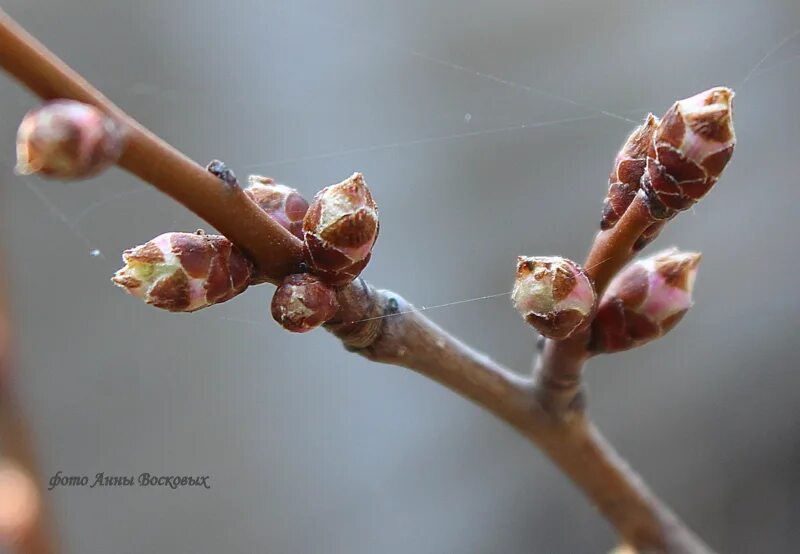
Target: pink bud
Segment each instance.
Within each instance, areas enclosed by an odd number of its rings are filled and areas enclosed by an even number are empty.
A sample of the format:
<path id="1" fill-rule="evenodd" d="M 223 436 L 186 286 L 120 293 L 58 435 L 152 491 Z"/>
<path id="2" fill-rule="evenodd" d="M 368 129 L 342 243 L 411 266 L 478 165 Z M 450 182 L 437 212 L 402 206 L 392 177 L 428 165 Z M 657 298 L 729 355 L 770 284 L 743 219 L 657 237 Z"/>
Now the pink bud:
<path id="1" fill-rule="evenodd" d="M 652 114 L 648 114 L 644 123 L 633 131 L 621 148 L 615 159 L 614 167 L 609 177 L 609 188 L 605 201 L 601 226 L 603 230 L 612 228 L 620 218 L 632 202 L 640 187 L 640 182 L 646 166 L 647 153 L 652 141 L 653 135 L 658 125 L 658 119 Z"/>
<path id="2" fill-rule="evenodd" d="M 252 263 L 224 236 L 173 232 L 163 234 L 142 245 L 125 251 L 123 255 L 124 266 L 112 278 L 113 282 L 131 294 L 156 307 L 175 312 L 192 312 L 211 305 L 229 300 L 248 288 L 253 271 Z"/>
<path id="3" fill-rule="evenodd" d="M 249 180 L 250 185 L 245 189 L 245 193 L 276 221 L 301 240 L 303 240 L 303 219 L 309 207 L 308 203 L 297 190 L 284 185 L 276 183 L 271 178 L 254 175 L 250 175 Z"/>
<path id="4" fill-rule="evenodd" d="M 39 173 L 48 177 L 65 180 L 83 179 L 96 175 L 118 160 L 123 151 L 125 135 L 122 126 L 111 117 L 93 106 L 70 100 L 55 100 L 27 113 L 19 127 L 17 137 L 17 173 L 24 175 Z"/>
<path id="5" fill-rule="evenodd" d="M 35 483 L 29 473 L 15 463 L 8 461 L 0 461 L 0 545 L 8 546 L 19 543 L 24 536 L 33 526 L 41 511 L 41 499 Z"/>
<path id="6" fill-rule="evenodd" d="M 651 201 L 656 200 L 667 209 L 679 211 L 688 209 L 708 192 L 716 182 L 732 155 L 736 141 L 732 119 L 732 101 L 734 94 L 730 88 L 716 87 L 686 99 L 676 102 L 664 115 L 656 131 L 648 153 L 646 172 L 641 184 Z"/>
<path id="7" fill-rule="evenodd" d="M 556 339 L 564 339 L 583 326 L 592 314 L 596 303 L 596 295 L 592 284 L 582 268 L 570 260 L 559 257 L 521 257 L 517 257 L 517 272 L 516 279 L 511 295 L 512 302 L 522 317 L 545 337 Z"/>
<path id="8" fill-rule="evenodd" d="M 358 276 L 368 262 L 379 230 L 378 211 L 362 174 L 356 173 L 345 181 L 325 188 L 314 197 L 303 222 L 304 240 L 304 251 L 308 262 L 313 272 L 326 282 L 333 285 L 344 285 Z"/>
<path id="9" fill-rule="evenodd" d="M 287 277 L 274 293 L 271 306 L 271 313 L 276 322 L 289 331 L 301 333 L 309 331 L 324 323 L 335 315 L 338 309 L 335 290 L 315 276 L 308 274 L 295 274 Z"/>
<path id="10" fill-rule="evenodd" d="M 596 316 L 592 324 L 592 350 L 599 352 L 617 352 L 639 346 L 664 335 L 678 323 L 692 305 L 692 293 L 701 255 L 693 252 L 680 252 L 675 249 L 669 249 L 649 258 L 639 260 L 628 266 L 613 279 L 599 305 Z"/>

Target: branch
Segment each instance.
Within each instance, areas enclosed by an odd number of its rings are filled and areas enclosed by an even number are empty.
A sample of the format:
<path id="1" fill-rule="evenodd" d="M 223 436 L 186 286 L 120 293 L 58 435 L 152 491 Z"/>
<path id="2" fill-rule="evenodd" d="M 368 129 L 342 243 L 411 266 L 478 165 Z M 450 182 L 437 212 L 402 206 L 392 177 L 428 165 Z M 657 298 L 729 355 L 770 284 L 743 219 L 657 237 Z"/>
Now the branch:
<path id="1" fill-rule="evenodd" d="M 403 298 L 386 291 L 377 291 L 359 278 L 337 292 L 341 310 L 327 326 L 350 350 L 354 350 L 374 361 L 403 366 L 423 374 L 486 408 L 541 447 L 599 508 L 626 542 L 646 552 L 693 553 L 711 552 L 645 486 L 600 435 L 585 414 L 581 403 L 570 402 L 569 414 L 555 418 L 543 399 L 538 381 L 522 378 L 460 342 L 417 312 Z M 118 165 L 146 180 L 212 224 L 253 258 L 272 283 L 296 271 L 300 259 L 300 242 L 266 216 L 238 190 L 232 190 L 130 118 L 6 16 L 0 14 L 0 65 L 44 99 L 68 98 L 96 105 L 131 128 L 128 146 Z M 631 255 L 623 247 L 644 223 L 632 215 L 608 236 L 599 235 L 590 260 L 609 254 L 608 265 L 596 264 L 595 283 L 608 279 Z"/>
<path id="2" fill-rule="evenodd" d="M 327 329 L 340 338 L 346 347 L 373 361 L 406 367 L 434 380 L 476 403 L 511 425 L 536 444 L 584 491 L 626 542 L 645 552 L 694 553 L 711 553 L 710 549 L 683 524 L 647 487 L 605 440 L 586 415 L 582 406 L 574 406 L 568 417 L 554 417 L 538 400 L 533 380 L 521 377 L 464 344 L 425 317 L 402 298 L 389 291 L 377 291 L 360 278 L 339 292 L 339 301 L 343 307 L 336 319 L 327 324 Z"/>
<path id="3" fill-rule="evenodd" d="M 35 517 L 28 527 L 20 530 L 20 534 L 13 544 L 15 551 L 21 554 L 52 554 L 56 552 L 54 526 L 44 501 L 43 480 L 39 470 L 32 438 L 24 414 L 12 389 L 12 379 L 10 353 L 10 331 L 7 317 L 4 290 L 4 283 L 0 282 L 0 446 L 2 446 L 2 457 L 12 462 L 24 471 L 27 478 L 32 481 L 36 491 L 36 498 L 29 501 L 37 503 Z M 0 494 L 0 502 L 5 501 Z"/>
<path id="4" fill-rule="evenodd" d="M 546 340 L 534 370 L 537 394 L 541 402 L 554 413 L 562 414 L 568 410 L 573 403 L 582 402 L 581 387 L 581 374 L 584 363 L 590 356 L 587 347 L 590 336 L 590 330 L 587 326 L 585 330 L 565 340 Z M 617 224 L 609 230 L 599 232 L 596 236 L 584 265 L 585 271 L 594 284 L 596 293 L 599 299 L 612 279 L 634 256 L 634 245 L 645 230 L 655 222 L 644 200 L 644 196 L 641 192 L 636 197 Z"/>

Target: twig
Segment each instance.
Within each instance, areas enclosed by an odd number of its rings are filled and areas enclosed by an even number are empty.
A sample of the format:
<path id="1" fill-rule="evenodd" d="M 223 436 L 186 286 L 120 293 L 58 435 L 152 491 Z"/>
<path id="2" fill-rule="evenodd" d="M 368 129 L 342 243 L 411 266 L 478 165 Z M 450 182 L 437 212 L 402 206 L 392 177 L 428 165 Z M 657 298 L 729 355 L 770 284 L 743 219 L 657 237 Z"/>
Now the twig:
<path id="1" fill-rule="evenodd" d="M 118 107 L 23 29 L 0 9 L 0 65 L 35 94 L 46 100 L 61 98 L 73 99 L 96 106 L 113 116 L 128 129 L 128 145 L 118 165 L 164 192 L 212 225 L 232 241 L 255 261 L 266 280 L 277 283 L 287 274 L 295 272 L 297 265 L 301 260 L 301 242 L 269 217 L 237 187 L 229 187 L 176 149 L 149 131 Z"/>
<path id="2" fill-rule="evenodd" d="M 582 403 L 581 384 L 582 367 L 590 355 L 587 349 L 589 333 L 588 328 L 583 332 L 562 341 L 547 340 L 539 356 L 534 370 L 537 394 L 541 402 L 554 414 L 563 415 L 576 403 Z M 652 217 L 645 203 L 643 194 L 638 194 L 617 224 L 609 230 L 599 232 L 595 238 L 584 265 L 586 273 L 593 281 L 597 295 L 601 297 L 614 275 L 634 257 L 633 246 L 644 230 L 655 221 Z"/>
<path id="3" fill-rule="evenodd" d="M 360 278 L 339 293 L 339 300 L 343 307 L 336 320 L 329 322 L 328 329 L 340 338 L 347 348 L 363 355 L 373 361 L 406 367 L 434 380 L 483 407 L 515 428 L 539 446 L 584 492 L 611 523 L 623 539 L 643 552 L 694 553 L 711 553 L 710 549 L 665 507 L 604 439 L 580 406 L 575 406 L 567 418 L 555 417 L 538 401 L 533 380 L 521 377 L 459 341 L 417 311 L 401 297 L 389 291 L 377 291 Z"/>
<path id="4" fill-rule="evenodd" d="M 710 550 L 664 506 L 660 503 L 600 435 L 586 416 L 581 403 L 570 402 L 569 417 L 555 417 L 537 393 L 535 380 L 523 378 L 469 348 L 417 312 L 399 296 L 385 291 L 376 291 L 360 278 L 339 291 L 340 312 L 327 326 L 349 348 L 372 360 L 411 368 L 479 404 L 510 424 L 538 445 L 589 496 L 625 540 L 644 552 L 706 553 Z M 218 179 L 208 176 L 205 171 L 135 122 L 5 16 L 0 17 L 0 65 L 44 99 L 69 98 L 97 105 L 127 123 L 133 130 L 128 148 L 119 165 L 149 182 L 212 224 L 254 259 L 273 282 L 294 271 L 300 259 L 300 243 L 258 211 L 241 194 L 225 190 Z M 613 255 L 607 265 L 597 264 L 594 281 L 607 280 L 625 262 L 620 239 L 597 238 L 596 259 L 605 251 Z M 635 219 L 628 224 L 620 222 L 616 233 L 628 240 L 643 223 Z"/>
<path id="5" fill-rule="evenodd" d="M 34 481 L 38 494 L 39 505 L 36 519 L 29 528 L 25 530 L 13 546 L 19 554 L 53 554 L 58 551 L 56 547 L 54 525 L 46 505 L 42 477 L 39 471 L 33 440 L 22 409 L 12 389 L 13 376 L 10 368 L 11 364 L 9 348 L 10 332 L 6 311 L 4 284 L 0 274 L 0 443 L 2 455 L 17 464 Z"/>

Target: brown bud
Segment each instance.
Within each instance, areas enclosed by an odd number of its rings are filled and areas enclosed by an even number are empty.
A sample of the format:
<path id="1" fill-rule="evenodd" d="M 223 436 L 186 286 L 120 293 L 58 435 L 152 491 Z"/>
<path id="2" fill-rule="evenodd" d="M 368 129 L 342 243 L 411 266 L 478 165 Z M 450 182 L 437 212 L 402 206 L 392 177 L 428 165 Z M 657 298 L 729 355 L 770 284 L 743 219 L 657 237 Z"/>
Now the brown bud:
<path id="1" fill-rule="evenodd" d="M 112 278 L 113 282 L 131 294 L 156 307 L 175 312 L 192 312 L 208 306 L 226 301 L 243 292 L 248 286 L 253 273 L 252 263 L 224 236 L 173 232 L 160 235 L 143 245 L 127 250 L 123 254 L 124 265 Z"/>
<path id="2" fill-rule="evenodd" d="M 122 126 L 113 118 L 93 106 L 70 100 L 55 100 L 27 113 L 19 127 L 16 141 L 17 155 L 16 172 L 23 175 L 39 173 L 47 177 L 64 180 L 84 179 L 96 175 L 119 159 L 124 147 L 125 133 Z"/>
<path id="3" fill-rule="evenodd" d="M 640 188 L 640 182 L 646 166 L 647 153 L 652 142 L 652 138 L 658 124 L 658 119 L 652 114 L 648 114 L 644 123 L 633 131 L 621 148 L 615 159 L 614 167 L 609 177 L 609 187 L 604 206 L 601 228 L 605 230 L 613 227 L 632 202 Z"/>
<path id="4" fill-rule="evenodd" d="M 326 282 L 333 285 L 344 285 L 357 277 L 369 261 L 371 251 L 379 231 L 378 210 L 361 173 L 356 173 L 345 181 L 325 188 L 314 197 L 303 221 L 304 241 L 304 252 L 312 271 Z"/>
<path id="5" fill-rule="evenodd" d="M 16 463 L 6 460 L 0 460 L 0 546 L 10 546 L 19 543 L 33 526 L 41 511 L 41 499 L 35 483 L 31 475 Z"/>
<path id="6" fill-rule="evenodd" d="M 276 322 L 289 331 L 300 333 L 309 331 L 323 324 L 335 315 L 339 307 L 337 302 L 335 290 L 315 276 L 310 274 L 296 274 L 286 277 L 280 286 L 275 291 L 271 305 L 271 313 Z"/>
<path id="7" fill-rule="evenodd" d="M 511 295 L 512 303 L 524 319 L 544 336 L 553 339 L 564 339 L 583 326 L 594 312 L 596 297 L 593 285 L 583 270 L 571 260 L 559 257 L 521 257 L 517 257 L 517 271 L 515 283 Z"/>
<path id="8" fill-rule="evenodd" d="M 664 115 L 654 135 L 648 154 L 646 171 L 641 184 L 650 202 L 677 211 L 687 210 L 708 192 L 716 182 L 732 155 L 736 141 L 732 119 L 732 101 L 734 94 L 730 88 L 716 87 L 675 103 Z"/>
<path id="9" fill-rule="evenodd" d="M 636 261 L 621 272 L 613 279 L 599 305 L 592 327 L 591 349 L 596 352 L 618 352 L 642 345 L 664 335 L 676 325 L 692 305 L 692 293 L 698 267 L 701 257 L 699 253 L 685 252 L 669 249 L 649 258 Z"/>
<path id="10" fill-rule="evenodd" d="M 298 191 L 285 185 L 276 183 L 271 178 L 254 175 L 250 175 L 249 180 L 249 185 L 244 192 L 277 222 L 301 240 L 303 240 L 303 219 L 308 209 L 309 204 Z"/>

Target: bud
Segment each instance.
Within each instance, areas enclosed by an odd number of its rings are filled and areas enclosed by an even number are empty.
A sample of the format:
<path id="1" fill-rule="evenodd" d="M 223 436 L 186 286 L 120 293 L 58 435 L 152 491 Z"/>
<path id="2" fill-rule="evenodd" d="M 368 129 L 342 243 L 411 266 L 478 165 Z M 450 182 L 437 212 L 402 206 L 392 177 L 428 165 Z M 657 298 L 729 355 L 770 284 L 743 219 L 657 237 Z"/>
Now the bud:
<path id="1" fill-rule="evenodd" d="M 40 513 L 41 503 L 39 493 L 31 475 L 15 463 L 8 461 L 0 461 L 0 545 L 11 545 L 19 542 L 32 527 Z"/>
<path id="2" fill-rule="evenodd" d="M 692 305 L 692 292 L 701 255 L 693 252 L 681 252 L 673 248 L 646 259 L 637 261 L 627 267 L 613 279 L 601 301 L 592 325 L 591 349 L 596 352 L 618 352 L 642 345 L 665 334 L 676 325 Z"/>
<path id="3" fill-rule="evenodd" d="M 304 252 L 312 271 L 326 282 L 333 285 L 344 285 L 357 277 L 369 261 L 371 251 L 378 234 L 379 228 L 377 207 L 361 173 L 355 173 L 345 181 L 325 188 L 315 196 L 304 218 L 303 224 L 304 238 Z"/>
<path id="4" fill-rule="evenodd" d="M 38 173 L 48 177 L 65 180 L 83 179 L 93 176 L 117 161 L 122 153 L 125 141 L 125 134 L 121 125 L 116 120 L 93 106 L 70 100 L 55 100 L 27 113 L 19 127 L 16 141 L 17 157 L 16 173 L 23 175 Z"/>
<path id="5" fill-rule="evenodd" d="M 303 241 L 303 219 L 309 207 L 308 203 L 298 191 L 285 185 L 276 183 L 269 177 L 251 175 L 248 180 L 250 184 L 245 190 L 246 194 L 276 221 L 299 239 Z"/>
<path id="6" fill-rule="evenodd" d="M 666 112 L 658 126 L 648 153 L 646 172 L 642 181 L 642 186 L 651 202 L 673 210 L 680 211 L 688 209 L 708 192 L 716 182 L 732 155 L 736 141 L 732 120 L 732 101 L 734 94 L 730 88 L 716 87 L 686 99 L 678 101 Z"/>
<path id="7" fill-rule="evenodd" d="M 175 312 L 192 312 L 208 306 L 226 301 L 243 292 L 248 286 L 253 273 L 253 265 L 226 237 L 213 235 L 172 232 L 163 234 L 140 246 L 127 250 L 123 254 L 124 265 L 112 278 L 113 282 L 131 294 L 156 307 Z"/>
<path id="8" fill-rule="evenodd" d="M 596 302 L 594 287 L 582 268 L 570 260 L 559 257 L 521 257 L 517 257 L 517 272 L 516 279 L 511 295 L 512 303 L 524 319 L 546 337 L 554 339 L 564 339 L 583 326 L 593 314 Z"/>
<path id="9" fill-rule="evenodd" d="M 271 312 L 274 319 L 283 327 L 292 332 L 303 333 L 311 330 L 326 322 L 336 314 L 338 307 L 335 290 L 315 276 L 310 274 L 295 274 L 287 276 L 276 290 L 272 299 Z"/>
<path id="10" fill-rule="evenodd" d="M 646 167 L 647 153 L 652 141 L 653 135 L 658 125 L 658 119 L 652 114 L 648 114 L 644 123 L 633 131 L 621 148 L 615 159 L 614 167 L 609 177 L 609 188 L 605 201 L 601 225 L 601 229 L 606 230 L 612 228 L 621 217 L 633 200 L 640 187 L 640 182 Z"/>
<path id="11" fill-rule="evenodd" d="M 236 189 L 240 186 L 238 180 L 234 172 L 229 168 L 225 162 L 215 159 L 208 163 L 206 167 L 207 171 L 222 181 L 231 189 Z"/>

